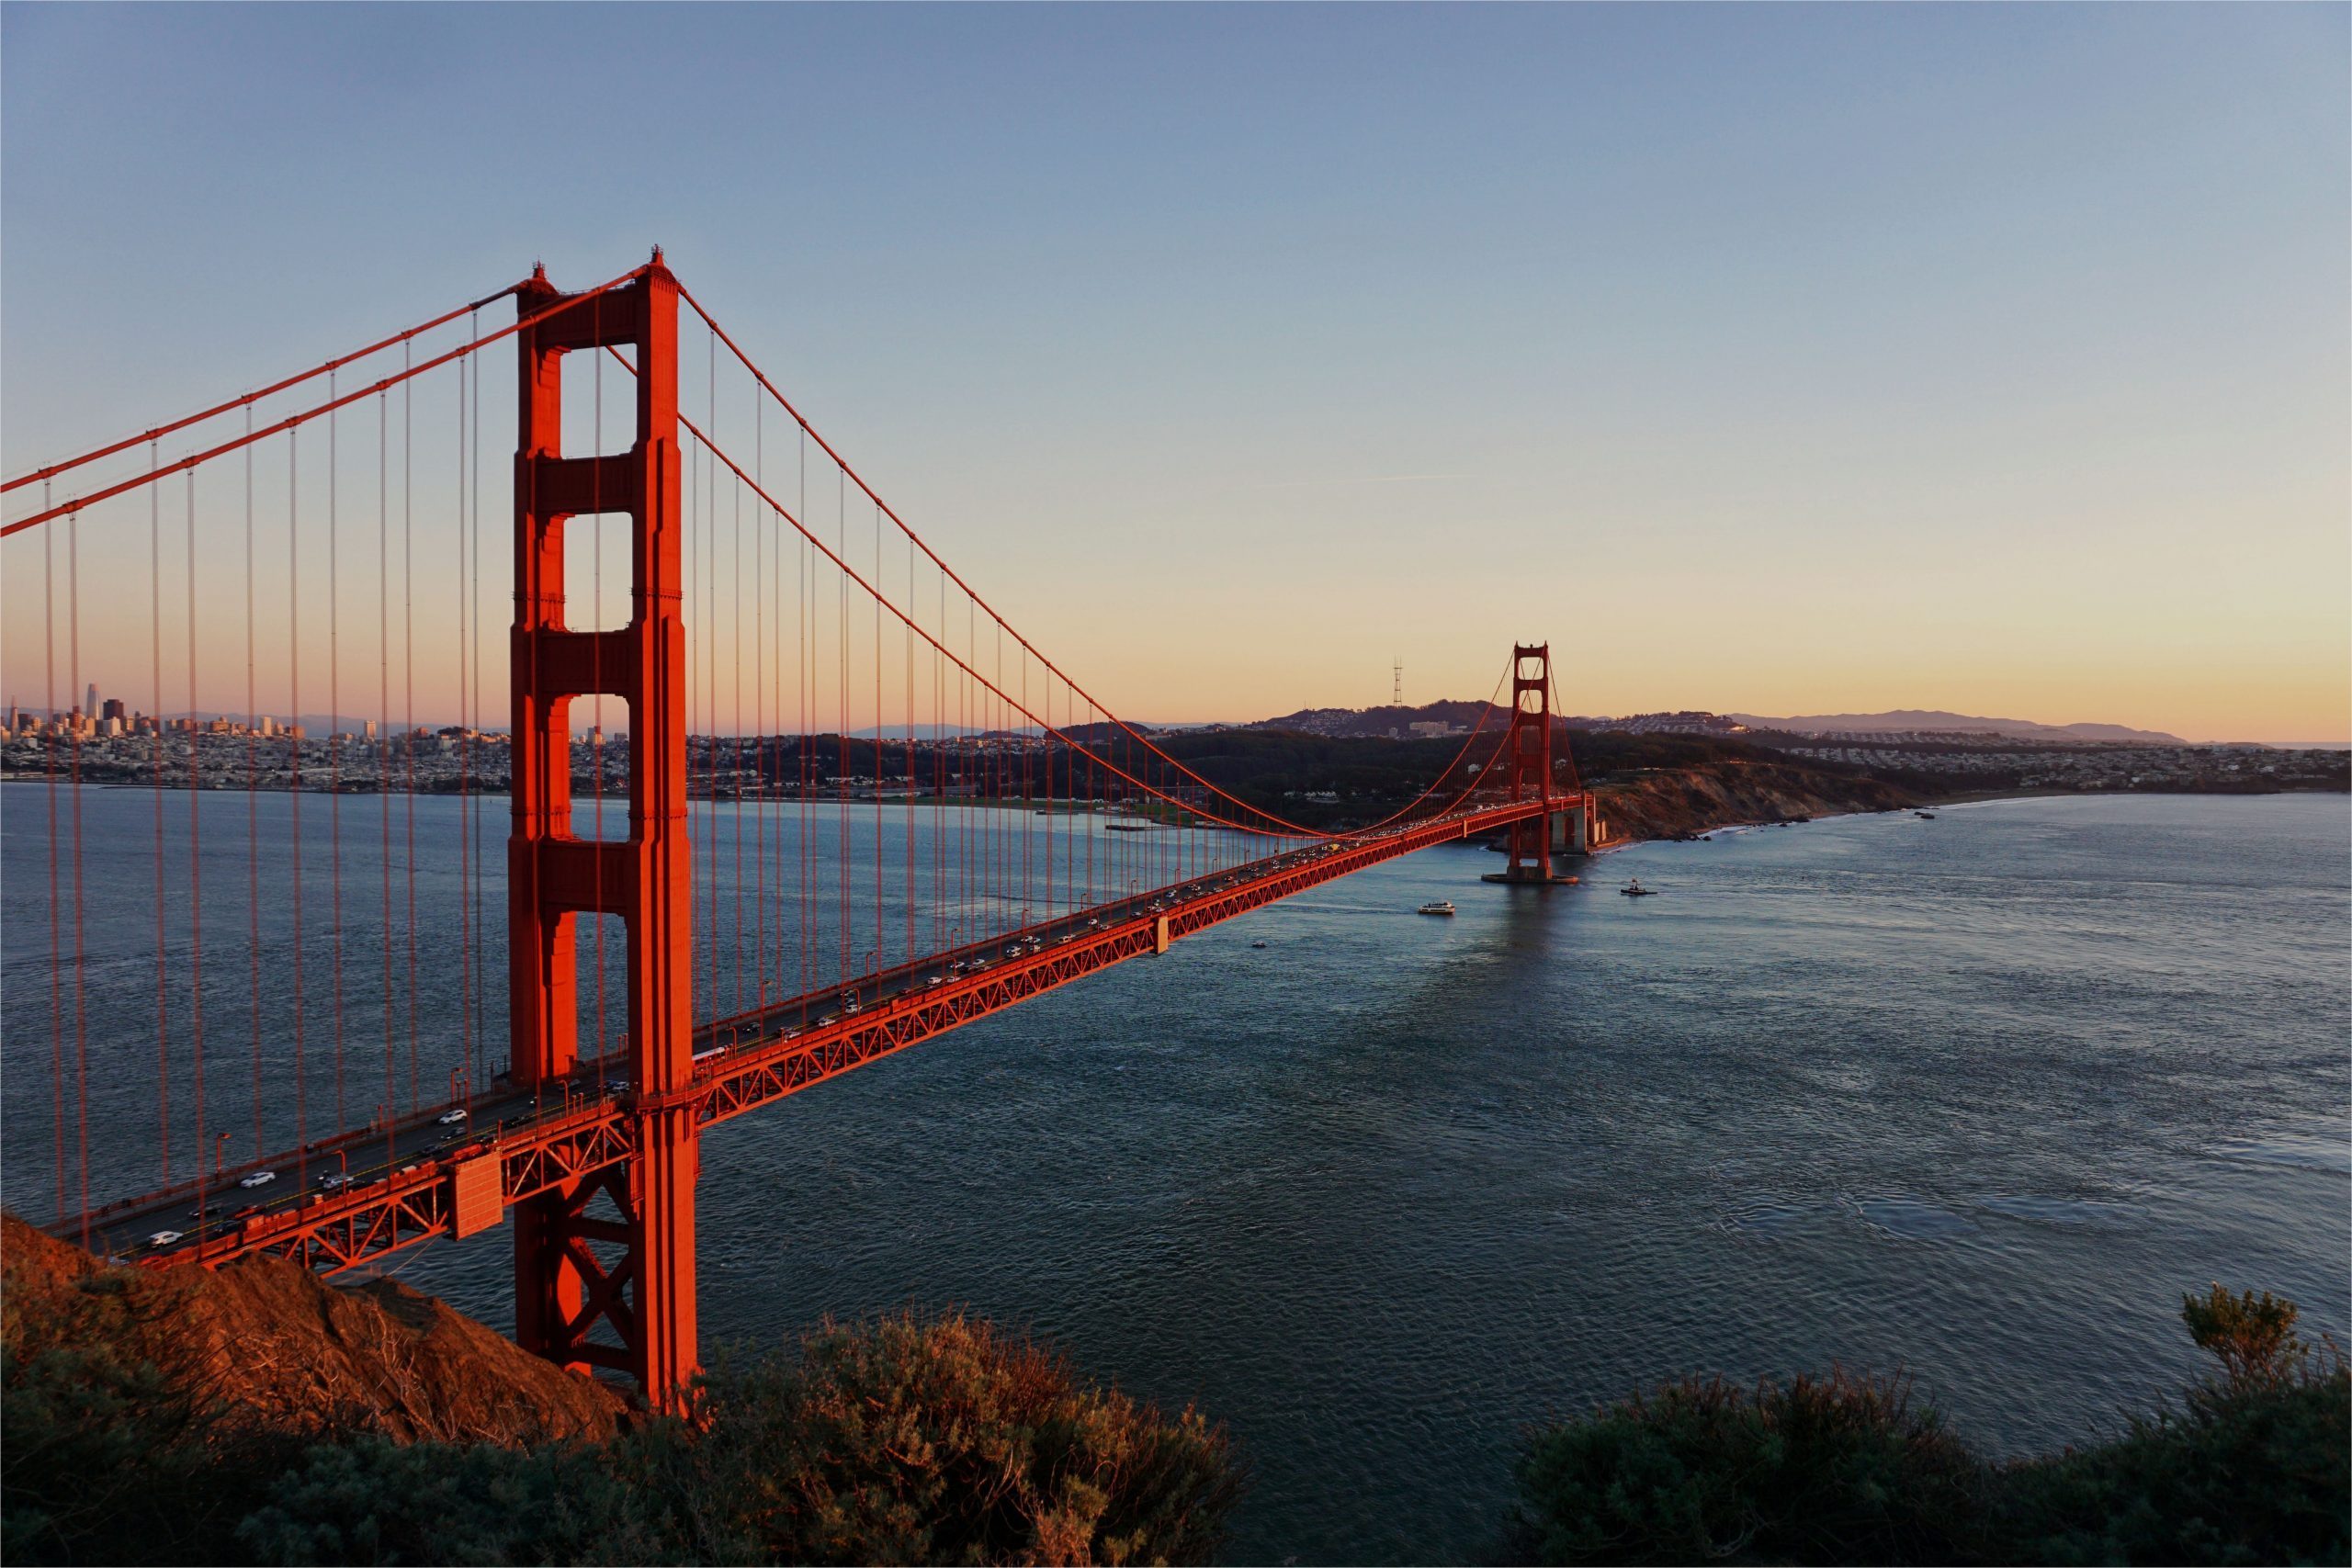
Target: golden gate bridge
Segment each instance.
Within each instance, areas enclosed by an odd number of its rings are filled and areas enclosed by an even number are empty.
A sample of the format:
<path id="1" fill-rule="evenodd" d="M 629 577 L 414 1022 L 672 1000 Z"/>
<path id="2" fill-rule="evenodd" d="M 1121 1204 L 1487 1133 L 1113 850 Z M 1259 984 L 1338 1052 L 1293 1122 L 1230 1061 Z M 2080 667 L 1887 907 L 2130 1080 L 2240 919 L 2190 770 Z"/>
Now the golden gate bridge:
<path id="1" fill-rule="evenodd" d="M 696 1368 L 695 1196 L 703 1130 L 1281 898 L 1435 844 L 1504 834 L 1510 883 L 1554 882 L 1554 854 L 1584 847 L 1592 811 L 1557 734 L 1549 645 L 1521 643 L 1461 750 L 1416 797 L 1381 820 L 1339 831 L 1298 822 L 1234 795 L 1111 709 L 1014 628 L 868 486 L 654 252 L 649 264 L 574 294 L 531 277 L 260 389 L 6 480 L 10 581 L 36 578 L 45 693 L 37 780 L 46 886 L 11 888 L 11 923 L 44 958 L 56 1235 L 157 1268 L 274 1254 L 330 1273 L 513 1223 L 516 1339 L 561 1365 L 628 1376 L 656 1405 L 673 1403 Z M 506 735 L 485 727 L 481 367 L 494 348 L 516 367 Z M 153 843 L 109 845 L 110 891 L 153 906 L 95 938 L 83 801 L 100 746 L 153 793 Z M 85 690 L 83 550 L 96 546 L 110 625 L 93 637 L 116 672 L 143 651 L 153 712 L 130 729 L 57 701 Z M 92 1078 L 137 1090 L 154 1122 L 149 1184 L 92 1202 Z M 458 928 L 417 908 L 419 758 L 456 776 Z M 414 722 L 418 657 L 453 682 L 461 721 L 436 733 Z M 455 412 L 445 451 L 417 432 L 417 395 L 434 389 Z M 244 724 L 201 720 L 206 702 L 243 676 Z M 493 866 L 484 813 L 499 792 L 511 813 L 503 867 Z M 682 312 L 703 350 L 703 387 L 682 382 Z M 328 702 L 329 736 L 304 733 L 305 675 Z M 265 779 L 288 789 L 284 837 L 255 804 Z M 332 820 L 305 870 L 304 795 Z M 264 675 L 293 716 L 283 734 L 260 718 Z M 243 795 L 243 829 L 199 801 L 221 787 Z M 18 984 L 10 1027 L 21 1045 L 40 1010 Z M 453 483 L 418 482 L 419 455 L 454 462 Z M 458 979 L 425 996 L 419 951 Z M 627 592 L 624 616 L 605 592 L 608 546 Z M 503 1018 L 488 970 L 496 945 L 506 965 Z M 345 610 L 373 588 L 375 632 Z M 376 817 L 376 855 L 348 841 Z"/>

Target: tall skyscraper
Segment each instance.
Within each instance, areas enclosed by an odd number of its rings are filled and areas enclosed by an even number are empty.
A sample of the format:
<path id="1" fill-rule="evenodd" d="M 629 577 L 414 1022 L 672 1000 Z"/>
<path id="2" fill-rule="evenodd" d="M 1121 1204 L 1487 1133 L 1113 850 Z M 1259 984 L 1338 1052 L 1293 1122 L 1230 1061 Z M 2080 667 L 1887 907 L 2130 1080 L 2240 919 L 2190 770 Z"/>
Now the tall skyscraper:
<path id="1" fill-rule="evenodd" d="M 86 699 L 83 710 L 85 714 L 94 716 L 97 716 L 100 710 L 98 689 L 93 681 L 86 685 Z"/>

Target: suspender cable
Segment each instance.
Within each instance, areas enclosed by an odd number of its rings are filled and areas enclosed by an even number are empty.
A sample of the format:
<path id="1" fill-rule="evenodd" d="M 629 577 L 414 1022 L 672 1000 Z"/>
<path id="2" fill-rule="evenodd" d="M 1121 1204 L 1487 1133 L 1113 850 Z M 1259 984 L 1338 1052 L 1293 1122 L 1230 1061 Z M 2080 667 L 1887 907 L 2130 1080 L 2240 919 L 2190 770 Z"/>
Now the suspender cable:
<path id="1" fill-rule="evenodd" d="M 256 622 L 253 494 L 254 481 L 252 447 L 244 451 L 245 588 L 246 592 L 247 783 L 249 1017 L 252 1054 L 252 1114 L 254 1156 L 259 1157 L 264 1149 L 262 1120 L 263 1049 L 259 959 L 260 942 L 259 917 L 258 752 L 259 716 L 257 704 L 254 641 Z M 248 409 L 247 421 L 250 434 L 251 412 Z"/>
<path id="2" fill-rule="evenodd" d="M 405 829 L 405 899 L 406 903 L 410 1110 L 415 1111 L 420 1099 L 419 1048 L 420 1010 L 415 901 L 415 841 L 416 750 L 413 675 L 413 386 L 403 378 L 403 547 Z M 388 1106 L 387 1134 L 390 1138 L 391 1107 Z"/>
<path id="3" fill-rule="evenodd" d="M 834 751 L 838 805 L 840 923 L 838 933 L 837 985 L 846 982 L 850 970 L 850 949 L 853 944 L 850 886 L 851 829 L 849 804 L 849 666 L 850 651 L 848 581 L 845 570 L 837 574 L 836 650 L 837 712 Z M 845 553 L 845 486 L 837 468 L 837 536 L 842 553 Z"/>
<path id="4" fill-rule="evenodd" d="M 345 1049 L 345 1045 L 343 907 L 341 882 L 341 802 L 344 735 L 341 725 L 339 674 L 339 450 L 337 416 L 330 414 L 327 423 L 328 449 L 329 673 L 330 705 L 328 738 L 330 818 L 330 877 L 336 1124 L 338 1136 L 347 1130 Z M 335 383 L 330 376 L 330 396 Z"/>
<path id="5" fill-rule="evenodd" d="M 874 613 L 874 654 L 875 704 L 874 707 L 875 746 L 873 830 L 875 856 L 874 921 L 874 945 L 865 966 L 866 974 L 876 974 L 884 964 L 883 951 L 885 942 L 883 911 L 884 866 L 884 814 L 881 802 L 885 771 L 884 748 L 881 611 L 877 604 Z M 880 516 L 877 510 L 875 519 L 876 581 L 882 580 Z"/>
<path id="6" fill-rule="evenodd" d="M 64 1122 L 62 924 L 62 917 L 59 864 L 59 832 L 55 755 L 61 727 L 54 676 L 54 567 L 51 539 L 43 536 L 44 588 L 43 615 L 45 655 L 43 760 L 47 809 L 52 1055 L 53 1144 L 56 1169 L 56 1208 L 61 1225 L 67 1215 L 67 1144 Z"/>
<path id="7" fill-rule="evenodd" d="M 488 1007 L 483 897 L 486 870 L 483 840 L 484 802 L 478 793 L 471 803 L 473 937 L 475 945 L 473 973 L 476 994 L 473 1010 L 475 1035 L 472 1044 L 472 1073 L 469 1082 L 469 1096 L 489 1087 L 485 1032 Z M 472 518 L 471 556 L 473 720 L 467 744 L 475 745 L 472 732 L 482 728 L 482 609 L 481 593 L 481 355 L 475 354 L 461 367 L 461 376 L 469 366 L 473 378 L 471 440 Z M 479 303 L 469 325 L 469 339 L 480 340 Z"/>
<path id="8" fill-rule="evenodd" d="M 155 865 L 154 915 L 156 1006 L 157 1092 L 162 1187 L 171 1186 L 171 1156 L 168 976 L 164 925 L 165 886 L 164 812 L 165 730 L 161 656 L 161 609 L 160 490 L 151 487 L 151 670 L 154 733 L 153 773 L 153 848 Z M 150 441 L 150 468 L 159 462 L 155 445 Z"/>
<path id="9" fill-rule="evenodd" d="M 84 725 L 76 728 L 70 748 L 74 908 L 74 987 L 80 1226 L 82 1246 L 89 1248 L 87 1087 L 84 835 L 81 786 L 81 739 L 93 716 L 85 715 Z M 78 513 L 67 518 L 69 604 L 69 686 L 76 691 L 81 688 L 78 628 Z"/>
<path id="10" fill-rule="evenodd" d="M 300 1148 L 307 1142 L 307 1088 L 304 1068 L 304 1007 L 302 955 L 306 931 L 302 917 L 302 871 L 300 826 L 302 726 L 300 695 L 300 583 L 299 564 L 298 434 L 289 431 L 288 450 L 289 569 L 288 718 L 289 785 L 288 795 L 291 937 L 292 1040 L 296 1111 L 298 1186 L 300 1182 L 304 1157 Z"/>
<path id="11" fill-rule="evenodd" d="M 460 993 L 458 1057 L 468 1063 L 474 1029 L 474 915 L 469 897 L 473 869 L 469 818 L 471 793 L 471 735 L 477 720 L 470 707 L 469 688 L 470 617 L 466 591 L 469 535 L 466 436 L 469 410 L 465 367 L 461 362 L 458 375 L 456 466 L 456 516 L 458 534 L 455 567 L 458 626 L 457 641 L 458 725 L 458 908 L 460 930 L 458 947 Z"/>
<path id="12" fill-rule="evenodd" d="M 384 1054 L 383 1111 L 388 1119 L 395 1101 L 395 992 L 393 984 L 391 813 L 391 709 L 390 701 L 389 570 L 389 443 L 388 394 L 379 394 L 379 569 L 376 578 L 379 592 L 379 728 L 376 746 L 380 835 L 380 875 L 381 995 Z"/>
<path id="13" fill-rule="evenodd" d="M 198 755 L 200 727 L 189 730 L 188 762 L 190 971 L 190 1028 L 194 1085 L 195 1157 L 198 1184 L 199 1230 L 202 1226 L 204 1159 L 207 1148 L 205 1115 L 205 1072 L 203 1055 L 200 803 L 200 770 Z M 193 728 L 202 726 L 198 713 L 197 570 L 194 472 L 190 470 L 186 479 L 187 566 L 187 638 L 188 721 Z"/>
<path id="14" fill-rule="evenodd" d="M 916 883 L 916 797 L 917 794 L 914 649 L 910 626 L 904 634 L 902 653 L 907 738 L 904 775 L 904 845 L 906 863 L 906 887 L 904 915 L 906 960 L 911 964 L 917 953 L 915 924 L 918 897 Z M 909 551 L 908 598 L 910 608 L 916 604 L 915 571 L 912 552 Z"/>
<path id="15" fill-rule="evenodd" d="M 768 959 L 766 908 L 766 877 L 768 748 L 765 706 L 766 677 L 765 557 L 763 544 L 767 529 L 755 520 L 754 528 L 753 600 L 754 741 L 752 752 L 756 775 L 753 807 L 755 814 L 754 995 L 757 1005 L 766 1005 Z M 763 474 L 763 406 L 754 396 L 754 473 Z"/>
<path id="16" fill-rule="evenodd" d="M 743 1011 L 745 989 L 744 976 L 743 766 L 741 620 L 742 593 L 741 526 L 741 486 L 739 479 L 734 488 L 731 523 L 733 555 L 730 637 L 732 661 L 731 694 L 735 797 L 733 818 L 734 863 L 735 1011 Z"/>

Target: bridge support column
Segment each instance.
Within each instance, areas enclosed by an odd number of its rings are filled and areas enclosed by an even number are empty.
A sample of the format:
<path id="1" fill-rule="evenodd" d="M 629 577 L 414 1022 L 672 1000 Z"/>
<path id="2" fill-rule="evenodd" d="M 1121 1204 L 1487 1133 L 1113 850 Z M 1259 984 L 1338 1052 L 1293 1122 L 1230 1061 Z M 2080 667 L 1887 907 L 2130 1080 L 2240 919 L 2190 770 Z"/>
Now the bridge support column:
<path id="1" fill-rule="evenodd" d="M 1505 742 L 1511 800 L 1540 800 L 1547 807 L 1544 814 L 1513 823 L 1509 829 L 1509 869 L 1484 878 L 1487 882 L 1541 885 L 1577 880 L 1555 873 L 1553 855 L 1563 848 L 1560 828 L 1572 800 L 1557 792 L 1552 772 L 1552 678 L 1548 645 L 1518 645 L 1514 648 L 1511 720 Z"/>
<path id="2" fill-rule="evenodd" d="M 517 1340 L 527 1348 L 574 1369 L 604 1368 L 631 1374 L 654 1408 L 673 1408 L 696 1368 L 694 1191 L 700 1156 L 693 1111 L 672 1099 L 691 1082 L 691 916 L 685 775 L 685 682 L 676 391 L 676 283 L 656 253 L 652 265 L 629 284 L 518 332 L 520 425 L 515 473 L 516 609 L 512 637 L 514 777 L 509 863 L 513 1079 L 555 1099 L 607 1092 L 579 1078 L 575 930 L 580 915 L 617 917 L 625 928 L 630 1159 L 516 1205 Z M 602 693 L 628 703 L 630 743 L 627 840 L 582 841 L 571 825 L 570 707 L 574 699 Z M 626 454 L 561 454 L 561 355 L 627 348 L 636 370 L 636 441 Z M 573 629 L 566 619 L 564 531 L 572 517 L 623 513 L 630 519 L 630 622 L 617 630 Z M 537 273 L 517 298 L 526 324 L 563 298 Z"/>

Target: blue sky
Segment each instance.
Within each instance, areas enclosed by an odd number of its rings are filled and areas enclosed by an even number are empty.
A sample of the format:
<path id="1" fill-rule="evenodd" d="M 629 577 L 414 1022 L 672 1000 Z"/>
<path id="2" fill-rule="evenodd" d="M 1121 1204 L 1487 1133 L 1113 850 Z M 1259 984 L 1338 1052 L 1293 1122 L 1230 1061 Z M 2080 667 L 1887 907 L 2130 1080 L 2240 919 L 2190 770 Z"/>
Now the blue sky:
<path id="1" fill-rule="evenodd" d="M 653 244 L 898 507 L 1032 637 L 1125 712 L 1198 719 L 1386 700 L 1391 656 L 1406 659 L 1408 700 L 1482 694 L 1516 636 L 1555 642 L 1568 708 L 1821 712 L 1901 705 L 2140 724 L 2204 738 L 2343 739 L 2352 701 L 2352 441 L 2347 11 L 2342 6 L 1009 7 L 9 6 L 0 12 L 0 412 L 9 470 L 179 412 L 507 282 L 538 257 L 568 286 L 611 276 Z"/>

